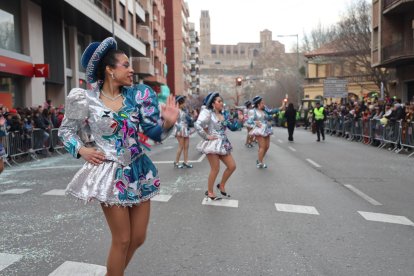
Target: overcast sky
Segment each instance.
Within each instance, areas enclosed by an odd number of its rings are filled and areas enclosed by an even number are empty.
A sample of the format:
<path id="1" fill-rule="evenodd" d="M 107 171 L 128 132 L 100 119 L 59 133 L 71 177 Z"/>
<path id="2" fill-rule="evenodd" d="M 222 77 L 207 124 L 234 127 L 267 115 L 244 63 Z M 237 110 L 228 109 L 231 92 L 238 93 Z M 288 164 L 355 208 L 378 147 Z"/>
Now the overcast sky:
<path id="1" fill-rule="evenodd" d="M 328 26 L 337 22 L 340 17 L 348 7 L 352 0 L 185 0 L 188 4 L 190 11 L 190 22 L 196 23 L 196 28 L 199 32 L 199 25 L 201 10 L 209 10 L 211 25 L 211 40 L 212 44 L 236 44 L 239 42 L 259 42 L 260 38 L 260 30 L 269 29 L 273 35 L 273 40 L 277 40 L 285 44 L 287 52 L 296 46 L 296 37 L 280 38 L 276 35 L 284 35 L 299 34 L 299 41 L 304 33 L 307 33 L 320 22 L 323 26 Z"/>

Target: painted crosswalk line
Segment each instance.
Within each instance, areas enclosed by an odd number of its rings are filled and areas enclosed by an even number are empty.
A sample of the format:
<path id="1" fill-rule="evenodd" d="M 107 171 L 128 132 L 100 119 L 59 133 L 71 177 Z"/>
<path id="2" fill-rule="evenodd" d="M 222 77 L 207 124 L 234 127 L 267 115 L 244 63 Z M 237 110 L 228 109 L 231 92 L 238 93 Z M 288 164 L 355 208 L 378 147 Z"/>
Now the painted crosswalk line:
<path id="1" fill-rule="evenodd" d="M 22 255 L 12 254 L 0 253 L 0 271 L 1 271 L 7 267 L 18 261 L 23 257 Z"/>
<path id="2" fill-rule="evenodd" d="M 93 264 L 89 264 L 85 263 L 77 262 L 66 261 L 50 274 L 48 275 L 51 276 L 71 276 L 75 275 L 92 276 L 104 276 L 106 273 L 106 267 Z"/>
<path id="3" fill-rule="evenodd" d="M 171 199 L 172 195 L 157 195 L 153 197 L 152 196 L 151 201 L 163 202 L 167 202 Z"/>
<path id="4" fill-rule="evenodd" d="M 318 168 L 322 167 L 317 163 L 311 159 L 310 160 L 309 158 L 305 160 L 307 161 L 314 166 Z"/>
<path id="5" fill-rule="evenodd" d="M 393 215 L 380 213 L 376 213 L 359 211 L 357 212 L 365 219 L 369 221 L 383 222 L 387 223 L 391 223 L 405 225 L 414 226 L 414 223 L 406 217 L 402 216 Z"/>
<path id="6" fill-rule="evenodd" d="M 223 207 L 227 207 L 238 208 L 238 200 L 234 200 L 226 199 L 216 200 L 214 201 L 207 198 L 204 198 L 202 202 L 202 205 L 219 206 Z"/>
<path id="7" fill-rule="evenodd" d="M 27 192 L 31 190 L 32 189 L 11 189 L 0 193 L 1 194 L 22 194 Z"/>
<path id="8" fill-rule="evenodd" d="M 288 204 L 275 203 L 276 210 L 282 212 L 286 212 L 299 213 L 306 214 L 319 215 L 319 213 L 315 207 L 311 206 L 296 205 Z"/>
<path id="9" fill-rule="evenodd" d="M 64 196 L 65 194 L 65 189 L 55 189 L 51 190 L 45 193 L 43 193 L 43 195 L 47 195 L 60 196 Z"/>

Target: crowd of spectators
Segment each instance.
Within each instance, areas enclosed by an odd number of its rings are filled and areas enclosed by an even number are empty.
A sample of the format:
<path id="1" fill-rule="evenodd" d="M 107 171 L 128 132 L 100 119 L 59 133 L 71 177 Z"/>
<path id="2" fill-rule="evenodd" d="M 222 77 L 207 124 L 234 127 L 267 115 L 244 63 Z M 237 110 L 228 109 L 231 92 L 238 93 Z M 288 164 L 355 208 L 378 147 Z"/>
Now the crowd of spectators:
<path id="1" fill-rule="evenodd" d="M 414 102 L 410 102 L 402 103 L 400 99 L 396 98 L 387 98 L 384 100 L 378 100 L 376 97 L 371 99 L 366 99 L 362 101 L 351 101 L 345 104 L 333 103 L 325 106 L 328 116 L 335 117 L 342 117 L 356 121 L 360 119 L 365 120 L 375 119 L 380 120 L 382 124 L 386 124 L 389 122 L 398 122 L 396 121 L 412 122 L 414 118 Z"/>
<path id="2" fill-rule="evenodd" d="M 383 100 L 380 100 L 376 98 L 368 98 L 361 101 L 352 101 L 345 104 L 332 103 L 324 106 L 328 116 L 341 122 L 359 122 L 361 119 L 362 123 L 375 121 L 371 124 L 371 128 L 381 125 L 385 127 L 389 125 L 389 134 L 396 135 L 401 125 L 401 137 L 393 136 L 393 140 L 395 137 L 397 147 L 401 149 L 400 142 L 414 146 L 412 133 L 414 116 L 414 101 L 402 103 L 401 99 L 388 97 Z M 350 139 L 358 139 L 354 137 L 349 137 L 349 133 L 344 134 Z M 375 145 L 380 141 L 375 141 Z"/>
<path id="3" fill-rule="evenodd" d="M 18 132 L 22 134 L 29 134 L 34 128 L 38 128 L 43 130 L 47 132 L 48 131 L 53 128 L 58 128 L 63 120 L 64 112 L 63 107 L 57 108 L 53 107 L 50 101 L 47 101 L 44 105 L 40 105 L 36 107 L 32 108 L 20 108 L 10 109 L 0 104 L 0 124 L 6 132 Z"/>

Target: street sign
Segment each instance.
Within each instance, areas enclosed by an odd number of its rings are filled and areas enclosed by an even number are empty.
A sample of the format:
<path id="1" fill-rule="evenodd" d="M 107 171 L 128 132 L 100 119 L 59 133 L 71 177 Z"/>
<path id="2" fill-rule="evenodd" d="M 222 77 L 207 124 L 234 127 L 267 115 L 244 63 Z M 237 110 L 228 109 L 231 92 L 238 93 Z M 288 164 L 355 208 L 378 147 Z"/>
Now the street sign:
<path id="1" fill-rule="evenodd" d="M 34 76 L 37 77 L 41 77 L 48 78 L 49 76 L 49 64 L 34 64 Z"/>
<path id="2" fill-rule="evenodd" d="M 348 93 L 347 91 L 347 87 L 348 81 L 344 79 L 331 78 L 327 78 L 324 82 L 324 98 L 346 98 Z"/>

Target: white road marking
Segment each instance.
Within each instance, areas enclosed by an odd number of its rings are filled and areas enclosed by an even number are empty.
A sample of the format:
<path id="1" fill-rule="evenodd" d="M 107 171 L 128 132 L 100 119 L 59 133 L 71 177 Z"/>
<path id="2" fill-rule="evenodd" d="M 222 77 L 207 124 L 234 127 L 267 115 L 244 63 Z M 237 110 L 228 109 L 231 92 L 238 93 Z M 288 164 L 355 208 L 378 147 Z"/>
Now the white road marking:
<path id="1" fill-rule="evenodd" d="M 45 170 L 49 170 L 64 169 L 73 168 L 78 169 L 76 168 L 80 168 L 84 165 L 69 165 L 67 166 L 53 166 L 43 167 L 31 168 L 19 169 L 11 170 L 7 169 L 4 173 L 20 172 L 25 171 L 32 171 Z M 189 160 L 188 163 L 199 163 L 203 161 L 203 159 L 207 156 L 204 154 L 202 154 L 198 160 Z M 154 164 L 172 164 L 175 162 L 173 161 L 153 161 Z"/>
<path id="2" fill-rule="evenodd" d="M 359 214 L 367 220 L 371 221 L 382 222 L 398 224 L 413 226 L 414 226 L 413 222 L 407 218 L 403 216 L 390 215 L 388 214 L 376 213 L 368 212 L 358 211 Z"/>
<path id="3" fill-rule="evenodd" d="M 52 170 L 57 169 L 76 168 L 80 168 L 83 166 L 81 165 L 69 165 L 67 166 L 52 166 L 46 167 L 28 168 L 22 169 L 8 170 L 4 171 L 7 172 L 12 172 L 29 171 L 45 170 L 54 169 Z"/>
<path id="4" fill-rule="evenodd" d="M 319 165 L 319 164 L 312 160 L 308 158 L 309 159 L 306 159 L 309 163 L 318 168 L 322 167 Z"/>
<path id="5" fill-rule="evenodd" d="M 172 149 L 175 147 L 171 146 L 166 146 L 161 149 L 163 150 L 167 150 Z"/>
<path id="6" fill-rule="evenodd" d="M 12 254 L 0 253 L 0 271 L 1 271 L 12 264 L 18 261 L 23 257 L 22 255 Z"/>
<path id="7" fill-rule="evenodd" d="M 204 198 L 202 202 L 202 205 L 218 206 L 225 207 L 229 207 L 238 208 L 238 200 L 223 199 L 214 201 L 207 198 Z"/>
<path id="8" fill-rule="evenodd" d="M 60 196 L 64 196 L 65 194 L 65 189 L 55 189 L 51 190 L 45 193 L 43 193 L 43 195 L 47 195 Z"/>
<path id="9" fill-rule="evenodd" d="M 369 196 L 364 193 L 353 186 L 348 184 L 343 185 L 346 187 L 362 198 L 367 201 L 373 205 L 378 206 L 382 205 L 382 204 Z"/>
<path id="10" fill-rule="evenodd" d="M 296 152 L 296 149 L 290 146 L 288 147 L 291 151 Z"/>
<path id="11" fill-rule="evenodd" d="M 151 201 L 163 202 L 167 202 L 171 199 L 172 195 L 158 195 L 154 196 L 152 199 L 151 197 Z"/>
<path id="12" fill-rule="evenodd" d="M 280 143 L 282 143 L 284 142 L 280 139 L 276 140 Z"/>
<path id="13" fill-rule="evenodd" d="M 302 213 L 305 214 L 319 215 L 319 213 L 315 207 L 311 206 L 296 205 L 288 204 L 283 204 L 275 203 L 275 204 L 277 211 L 284 212 Z"/>
<path id="14" fill-rule="evenodd" d="M 188 160 L 188 163 L 199 163 L 203 161 L 203 159 L 207 156 L 204 154 L 202 154 L 198 160 Z M 153 161 L 154 164 L 172 164 L 176 161 Z"/>
<path id="15" fill-rule="evenodd" d="M 104 276 L 106 273 L 106 267 L 97 265 L 77 262 L 66 261 L 50 274 L 48 275 L 51 276 L 70 276 L 75 275 L 92 276 L 100 276 L 100 275 Z"/>
<path id="16" fill-rule="evenodd" d="M 31 190 L 32 189 L 11 189 L 0 193 L 1 194 L 22 194 L 27 192 Z"/>

